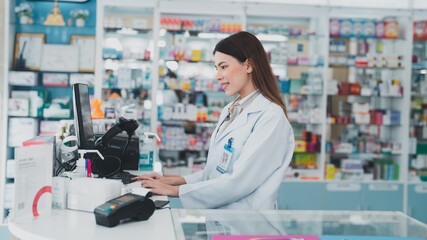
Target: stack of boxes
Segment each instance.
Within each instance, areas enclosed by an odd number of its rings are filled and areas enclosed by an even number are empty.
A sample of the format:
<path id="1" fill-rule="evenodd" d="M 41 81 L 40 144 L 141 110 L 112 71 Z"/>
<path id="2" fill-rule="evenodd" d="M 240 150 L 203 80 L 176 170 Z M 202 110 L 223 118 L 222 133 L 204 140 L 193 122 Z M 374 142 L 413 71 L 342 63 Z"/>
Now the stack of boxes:
<path id="1" fill-rule="evenodd" d="M 305 152 L 319 152 L 320 150 L 320 140 L 321 136 L 313 132 L 305 130 L 303 130 L 302 133 L 302 140 L 296 140 L 295 143 L 295 147 L 294 152 L 300 152 L 298 153 Z"/>

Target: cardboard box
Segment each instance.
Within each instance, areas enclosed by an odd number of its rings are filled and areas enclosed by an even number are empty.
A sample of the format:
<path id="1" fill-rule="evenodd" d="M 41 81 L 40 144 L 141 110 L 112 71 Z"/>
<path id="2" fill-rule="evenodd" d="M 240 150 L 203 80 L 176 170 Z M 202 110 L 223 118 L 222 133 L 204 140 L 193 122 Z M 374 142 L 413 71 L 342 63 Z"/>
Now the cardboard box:
<path id="1" fill-rule="evenodd" d="M 29 100 L 24 98 L 10 98 L 8 102 L 8 112 L 9 116 L 28 116 L 29 114 Z"/>
<path id="2" fill-rule="evenodd" d="M 390 38 L 394 39 L 398 38 L 398 22 L 396 21 L 386 21 L 385 24 L 385 38 Z"/>
<path id="3" fill-rule="evenodd" d="M 32 72 L 22 71 L 24 72 L 18 71 L 10 71 L 9 74 L 9 83 L 10 85 L 23 86 L 37 86 L 38 84 L 38 75 L 36 72 Z"/>

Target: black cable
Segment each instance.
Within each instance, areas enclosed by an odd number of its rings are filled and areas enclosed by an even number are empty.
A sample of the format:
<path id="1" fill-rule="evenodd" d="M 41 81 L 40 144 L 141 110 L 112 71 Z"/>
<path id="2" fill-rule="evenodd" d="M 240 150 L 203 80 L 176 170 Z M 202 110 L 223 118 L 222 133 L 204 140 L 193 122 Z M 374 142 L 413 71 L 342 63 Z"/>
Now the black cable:
<path id="1" fill-rule="evenodd" d="M 105 156 L 105 158 L 113 158 L 117 159 L 119 163 L 119 167 L 114 171 L 110 173 L 106 174 L 98 172 L 97 173 L 99 177 L 104 178 L 108 178 L 122 171 L 123 167 L 122 166 L 122 160 L 125 156 L 125 153 L 128 147 L 131 140 L 132 136 L 131 134 L 128 134 L 128 137 L 124 148 L 121 154 L 121 159 L 117 157 L 113 156 Z M 101 160 L 99 157 L 95 157 L 91 164 L 92 169 L 96 169 L 96 161 L 100 161 Z"/>
<path id="2" fill-rule="evenodd" d="M 125 156 L 125 153 L 131 140 L 132 136 L 131 134 L 128 134 L 128 138 L 123 151 L 122 152 L 122 160 Z"/>

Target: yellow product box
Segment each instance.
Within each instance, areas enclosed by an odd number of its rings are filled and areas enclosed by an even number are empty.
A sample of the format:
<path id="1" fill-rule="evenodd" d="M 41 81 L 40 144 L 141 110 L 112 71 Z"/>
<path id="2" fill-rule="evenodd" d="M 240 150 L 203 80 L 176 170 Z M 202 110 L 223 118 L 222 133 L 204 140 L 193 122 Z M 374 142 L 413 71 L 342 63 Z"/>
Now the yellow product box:
<path id="1" fill-rule="evenodd" d="M 192 52 L 192 56 L 191 60 L 194 61 L 198 62 L 202 60 L 201 59 L 202 51 L 200 50 L 193 50 Z"/>
<path id="2" fill-rule="evenodd" d="M 396 21 L 386 21 L 385 24 L 385 38 L 397 38 L 398 36 L 398 22 Z"/>
<path id="3" fill-rule="evenodd" d="M 306 152 L 306 142 L 301 140 L 297 140 L 296 139 L 295 144 L 294 152 Z"/>

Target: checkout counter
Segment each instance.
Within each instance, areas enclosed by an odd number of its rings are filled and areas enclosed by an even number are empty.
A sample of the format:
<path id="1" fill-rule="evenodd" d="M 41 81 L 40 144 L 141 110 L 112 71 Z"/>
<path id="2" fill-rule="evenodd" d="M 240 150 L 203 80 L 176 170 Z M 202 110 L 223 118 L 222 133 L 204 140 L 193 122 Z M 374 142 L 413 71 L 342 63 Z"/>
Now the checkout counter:
<path id="1" fill-rule="evenodd" d="M 110 228 L 102 226 L 96 224 L 94 213 L 67 209 L 61 210 L 54 209 L 50 215 L 40 216 L 32 220 L 16 220 L 8 224 L 11 234 L 18 239 L 71 239 L 100 239 L 104 240 L 129 239 L 178 240 L 191 239 L 220 239 L 214 235 L 247 235 L 260 236 L 307 235 L 319 237 L 309 238 L 300 237 L 296 239 L 347 240 L 361 240 L 382 239 L 393 240 L 398 238 L 383 238 L 387 237 L 405 237 L 397 239 L 427 239 L 427 225 L 416 220 L 400 212 L 350 211 L 328 211 L 252 210 L 228 210 L 176 209 L 165 208 L 158 210 L 146 221 L 133 221 L 123 222 L 117 226 Z M 160 163 L 156 162 L 154 166 L 154 172 L 161 172 Z M 153 196 L 151 200 L 167 200 L 166 196 Z M 250 237 L 238 239 L 253 239 Z"/>
<path id="2" fill-rule="evenodd" d="M 208 210 L 186 209 L 157 209 L 148 221 L 123 223 L 113 228 L 108 228 L 96 225 L 93 213 L 68 210 L 54 210 L 50 217 L 41 217 L 33 221 L 9 223 L 9 229 L 11 234 L 20 239 L 133 239 L 137 238 L 161 240 L 210 239 L 215 235 L 309 235 L 314 235 L 323 240 L 366 240 L 385 239 L 389 240 L 400 239 L 427 239 L 427 225 L 420 222 L 400 212 L 345 211 L 295 211 L 283 210 L 277 211 L 267 210 L 263 211 L 249 210 Z M 306 239 L 302 237 L 297 239 Z"/>

